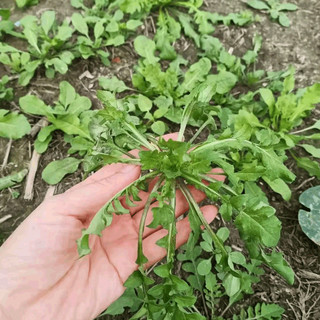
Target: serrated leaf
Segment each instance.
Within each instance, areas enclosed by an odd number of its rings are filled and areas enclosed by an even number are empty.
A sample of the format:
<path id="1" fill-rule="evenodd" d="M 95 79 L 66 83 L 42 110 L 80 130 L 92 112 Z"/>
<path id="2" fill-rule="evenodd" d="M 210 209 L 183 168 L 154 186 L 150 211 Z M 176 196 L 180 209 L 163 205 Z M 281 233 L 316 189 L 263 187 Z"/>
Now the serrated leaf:
<path id="1" fill-rule="evenodd" d="M 278 193 L 282 196 L 284 200 L 289 201 L 291 197 L 291 191 L 287 184 L 281 179 L 270 180 L 268 177 L 263 177 L 263 180 L 270 186 L 272 190 Z"/>
<path id="2" fill-rule="evenodd" d="M 48 164 L 46 168 L 43 170 L 42 175 L 43 180 L 47 182 L 49 184 L 54 185 L 58 183 L 68 174 L 74 173 L 78 168 L 79 164 L 83 161 L 72 157 L 69 157 L 61 160 L 54 161 Z"/>

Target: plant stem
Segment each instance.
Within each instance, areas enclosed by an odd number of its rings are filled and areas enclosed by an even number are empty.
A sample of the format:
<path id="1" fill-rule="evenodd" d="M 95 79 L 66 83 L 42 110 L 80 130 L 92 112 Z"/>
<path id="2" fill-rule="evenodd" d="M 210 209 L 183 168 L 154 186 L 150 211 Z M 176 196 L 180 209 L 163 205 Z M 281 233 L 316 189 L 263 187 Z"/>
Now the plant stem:
<path id="1" fill-rule="evenodd" d="M 179 187 L 182 192 L 187 200 L 190 206 L 192 206 L 196 212 L 201 222 L 206 229 L 209 233 L 216 247 L 220 250 L 222 255 L 222 259 L 227 260 L 228 256 L 228 254 L 223 244 L 207 222 L 200 208 L 187 187 L 184 182 L 179 182 Z"/>
<path id="2" fill-rule="evenodd" d="M 149 196 L 145 205 L 143 213 L 140 222 L 139 226 L 138 245 L 138 255 L 137 262 L 141 267 L 141 257 L 143 257 L 143 234 L 144 232 L 147 215 L 154 197 L 154 193 L 159 189 L 159 187 L 163 181 L 164 178 L 160 175 L 159 179 L 153 188 Z"/>
<path id="3" fill-rule="evenodd" d="M 197 131 L 193 137 L 189 140 L 189 143 L 193 143 L 200 134 L 205 128 L 208 125 L 212 122 L 212 118 L 208 118 Z"/>
<path id="4" fill-rule="evenodd" d="M 176 183 L 174 179 L 172 182 L 171 188 L 172 196 L 171 194 L 170 204 L 173 214 L 172 221 L 170 224 L 168 231 L 168 238 L 169 244 L 168 242 L 167 258 L 167 262 L 168 264 L 173 262 L 174 258 L 174 254 L 176 245 L 176 239 L 174 231 L 175 227 L 175 219 L 176 199 Z"/>
<path id="5" fill-rule="evenodd" d="M 211 183 L 217 183 L 218 181 L 206 175 L 201 175 L 203 174 L 199 175 L 200 178 L 205 180 Z M 238 195 L 234 190 L 227 185 L 223 183 L 221 187 L 223 188 L 232 194 L 236 196 Z"/>
<path id="6" fill-rule="evenodd" d="M 147 149 L 152 150 L 156 150 L 156 148 L 151 144 L 148 141 L 134 126 L 126 122 L 124 122 L 125 126 L 132 132 L 142 145 L 146 147 Z"/>
<path id="7" fill-rule="evenodd" d="M 183 112 L 180 128 L 178 138 L 177 140 L 181 142 L 184 136 L 184 133 L 189 120 L 191 114 L 194 106 L 196 104 L 193 102 L 189 104 L 185 107 L 185 108 Z"/>

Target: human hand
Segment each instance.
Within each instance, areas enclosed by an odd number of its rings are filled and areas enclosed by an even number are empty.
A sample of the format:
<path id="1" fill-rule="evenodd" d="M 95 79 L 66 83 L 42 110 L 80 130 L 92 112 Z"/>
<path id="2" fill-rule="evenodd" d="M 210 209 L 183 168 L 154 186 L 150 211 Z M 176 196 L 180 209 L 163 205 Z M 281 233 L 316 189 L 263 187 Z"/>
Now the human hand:
<path id="1" fill-rule="evenodd" d="M 85 320 L 94 319 L 114 301 L 121 296 L 125 289 L 123 284 L 133 271 L 137 269 L 136 262 L 139 224 L 143 209 L 149 192 L 140 192 L 141 201 L 134 208 L 129 208 L 130 214 L 119 216 L 115 215 L 112 224 L 104 230 L 101 237 L 94 236 L 90 240 L 91 254 L 79 259 L 77 249 L 76 240 L 81 237 L 81 231 L 88 226 L 95 213 L 113 196 L 140 176 L 140 167 L 131 165 L 113 164 L 105 167 L 63 194 L 55 196 L 43 202 L 16 230 L 0 249 L 0 311 L 1 319 L 24 320 L 52 319 L 59 320 Z M 146 227 L 143 242 L 144 253 L 148 260 L 147 268 L 166 255 L 166 250 L 156 245 L 156 241 L 164 236 L 168 231 L 161 229 L 151 229 Z M 188 217 L 177 222 L 177 247 L 186 242 L 190 232 Z M 176 218 L 188 211 L 188 204 L 181 193 L 177 191 Z M 201 209 L 209 223 L 216 217 L 217 209 L 213 206 L 206 206 Z M 199 202 L 205 198 L 205 194 L 190 186 L 193 197 Z M 151 207 L 145 224 L 148 225 L 152 220 Z M 224 176 L 218 175 L 214 179 L 222 180 Z M 212 170 L 220 173 L 222 170 Z"/>

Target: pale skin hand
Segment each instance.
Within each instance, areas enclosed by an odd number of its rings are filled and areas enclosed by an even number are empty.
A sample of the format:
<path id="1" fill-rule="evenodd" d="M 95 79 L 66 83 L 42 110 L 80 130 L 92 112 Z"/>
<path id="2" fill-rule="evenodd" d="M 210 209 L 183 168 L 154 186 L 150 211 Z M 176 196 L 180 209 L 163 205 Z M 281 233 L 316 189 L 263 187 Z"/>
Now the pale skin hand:
<path id="1" fill-rule="evenodd" d="M 40 319 L 69 320 L 93 320 L 124 292 L 123 284 L 130 274 L 137 269 L 136 258 L 139 223 L 148 192 L 141 192 L 141 200 L 135 208 L 130 208 L 130 214 L 115 216 L 111 225 L 103 233 L 101 238 L 95 236 L 90 239 L 91 254 L 80 259 L 78 257 L 76 241 L 81 235 L 81 230 L 87 226 L 97 211 L 114 195 L 140 176 L 140 168 L 132 165 L 114 164 L 105 167 L 84 181 L 63 194 L 55 196 L 41 204 L 16 230 L 0 249 L 0 318 L 4 320 L 36 320 Z M 154 243 L 166 234 L 165 230 L 154 230 L 146 227 L 144 237 L 144 252 L 149 261 L 147 266 L 151 266 L 165 256 L 165 250 Z M 190 231 L 188 219 L 184 218 L 177 223 L 177 247 L 186 242 Z M 188 204 L 178 190 L 176 216 L 180 216 L 188 210 Z M 206 206 L 201 209 L 209 223 L 216 217 L 217 209 L 213 206 Z M 192 187 L 190 189 L 198 202 L 202 201 L 206 195 Z M 152 221 L 152 213 L 149 211 L 146 226 Z M 216 175 L 216 180 L 223 180 L 222 176 Z"/>

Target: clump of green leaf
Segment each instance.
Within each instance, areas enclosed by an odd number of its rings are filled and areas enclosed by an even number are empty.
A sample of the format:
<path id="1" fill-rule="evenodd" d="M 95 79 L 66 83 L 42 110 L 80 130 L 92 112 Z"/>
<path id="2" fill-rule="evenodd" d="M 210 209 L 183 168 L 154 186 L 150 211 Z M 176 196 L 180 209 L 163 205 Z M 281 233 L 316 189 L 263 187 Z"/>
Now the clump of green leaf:
<path id="1" fill-rule="evenodd" d="M 68 71 L 68 67 L 76 56 L 72 52 L 72 43 L 70 40 L 74 31 L 66 20 L 59 25 L 56 19 L 56 15 L 54 11 L 45 11 L 39 20 L 34 16 L 25 16 L 20 22 L 23 29 L 22 32 L 29 45 L 27 52 L 8 47 L 6 51 L 0 51 L 0 62 L 10 67 L 13 73 L 19 73 L 19 84 L 23 86 L 27 85 L 33 77 L 37 69 L 42 65 L 46 68 L 46 77 L 53 78 L 56 72 L 64 74 Z"/>
<path id="2" fill-rule="evenodd" d="M 64 81 L 60 83 L 60 93 L 59 98 L 53 107 L 47 105 L 40 99 L 36 96 L 32 95 L 27 95 L 19 99 L 20 108 L 26 113 L 45 117 L 50 124 L 40 130 L 40 131 L 35 142 L 35 148 L 38 153 L 44 153 L 47 149 L 52 139 L 54 131 L 59 130 L 64 132 L 66 140 L 71 143 L 72 147 L 69 153 L 74 153 L 80 151 L 86 151 L 86 150 L 92 141 L 89 131 L 89 123 L 94 112 L 95 111 L 90 110 L 92 105 L 90 99 L 87 98 L 76 93 L 75 89 L 67 82 Z M 76 145 L 80 146 L 77 149 Z"/>
<path id="3" fill-rule="evenodd" d="M 142 23 L 140 19 L 136 19 L 135 17 L 127 19 L 122 11 L 115 8 L 115 5 L 110 4 L 109 1 L 102 1 L 96 0 L 92 7 L 86 7 L 83 0 L 72 0 L 71 3 L 75 8 L 81 9 L 84 13 L 74 13 L 72 16 L 72 23 L 76 30 L 81 34 L 77 39 L 77 44 L 76 49 L 82 58 L 87 59 L 94 56 L 98 56 L 105 65 L 110 64 L 108 59 L 109 53 L 104 48 L 112 46 L 119 46 L 124 44 L 129 35 L 133 33 Z"/>
<path id="4" fill-rule="evenodd" d="M 320 246 L 320 186 L 316 186 L 311 188 L 310 188 L 303 192 L 300 197 L 299 200 L 302 205 L 309 209 L 309 211 L 303 210 L 301 209 L 299 212 L 299 222 L 302 229 L 305 234 L 315 243 Z"/>
<path id="5" fill-rule="evenodd" d="M 287 11 L 295 11 L 299 8 L 294 4 L 290 3 L 282 3 L 278 0 L 248 0 L 247 5 L 255 9 L 260 10 L 265 10 L 270 16 L 272 20 L 280 22 L 279 23 L 279 24 L 285 27 L 289 27 L 290 25 L 290 21 L 288 17 L 285 13 Z"/>

